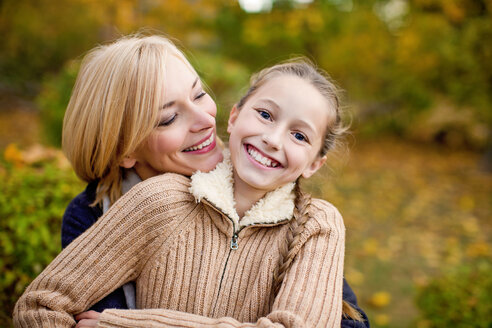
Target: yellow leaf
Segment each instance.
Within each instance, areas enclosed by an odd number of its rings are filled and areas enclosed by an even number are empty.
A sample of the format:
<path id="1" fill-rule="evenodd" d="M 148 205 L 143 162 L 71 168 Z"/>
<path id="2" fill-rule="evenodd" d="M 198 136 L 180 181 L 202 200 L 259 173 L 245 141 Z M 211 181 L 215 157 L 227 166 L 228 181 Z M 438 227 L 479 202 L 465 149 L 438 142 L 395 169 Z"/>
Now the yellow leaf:
<path id="1" fill-rule="evenodd" d="M 361 272 L 356 270 L 352 268 L 347 268 L 346 273 L 345 272 L 346 280 L 351 284 L 349 285 L 360 286 L 364 281 L 364 276 Z"/>
<path id="2" fill-rule="evenodd" d="M 472 257 L 489 256 L 490 256 L 491 251 L 490 247 L 487 243 L 483 242 L 477 242 L 469 245 L 468 246 L 466 251 L 468 256 Z"/>
<path id="3" fill-rule="evenodd" d="M 470 211 L 474 209 L 475 207 L 475 201 L 473 197 L 469 195 L 464 195 L 466 196 L 461 197 L 459 201 L 459 205 L 462 210 L 466 211 Z"/>
<path id="4" fill-rule="evenodd" d="M 23 161 L 22 154 L 15 144 L 12 143 L 7 146 L 4 152 L 4 159 L 8 162 L 10 162 L 18 166 L 22 165 Z"/>
<path id="5" fill-rule="evenodd" d="M 370 255 L 375 255 L 378 253 L 379 249 L 379 241 L 373 238 L 368 238 L 370 239 L 365 240 L 362 246 L 362 248 L 365 254 Z"/>
<path id="6" fill-rule="evenodd" d="M 373 294 L 369 301 L 369 303 L 373 306 L 377 308 L 381 308 L 386 306 L 390 303 L 391 299 L 391 295 L 388 292 L 382 291 Z"/>
<path id="7" fill-rule="evenodd" d="M 375 323 L 379 326 L 387 326 L 389 322 L 389 318 L 388 315 L 384 314 L 379 314 L 374 317 L 374 319 Z"/>

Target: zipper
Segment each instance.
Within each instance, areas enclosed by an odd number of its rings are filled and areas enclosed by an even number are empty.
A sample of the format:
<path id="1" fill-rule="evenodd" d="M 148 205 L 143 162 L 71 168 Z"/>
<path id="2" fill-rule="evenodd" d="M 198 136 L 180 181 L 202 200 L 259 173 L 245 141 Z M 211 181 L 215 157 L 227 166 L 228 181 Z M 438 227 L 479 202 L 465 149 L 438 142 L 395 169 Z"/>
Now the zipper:
<path id="1" fill-rule="evenodd" d="M 215 314 L 215 312 L 222 285 L 226 270 L 230 256 L 231 253 L 233 249 L 231 244 L 231 248 L 228 253 L 225 263 L 224 267 L 219 284 L 218 290 L 217 292 L 216 299 L 214 303 L 214 308 L 213 306 L 212 314 Z"/>
<path id="2" fill-rule="evenodd" d="M 228 218 L 231 222 L 233 226 L 233 234 L 231 238 L 230 244 L 230 248 L 225 262 L 218 288 L 217 293 L 212 312 L 212 314 L 215 314 L 216 308 L 221 290 L 222 285 L 228 264 L 229 259 L 231 254 L 233 250 L 237 250 L 238 248 L 238 234 L 241 229 L 240 230 L 236 232 L 236 229 L 234 221 L 227 215 L 220 211 L 218 211 L 220 214 Z M 211 204 L 216 210 L 218 209 L 209 202 L 210 206 Z"/>
<path id="3" fill-rule="evenodd" d="M 230 250 L 234 250 L 238 249 L 238 233 L 244 228 L 242 228 L 237 231 L 236 230 L 235 224 L 234 220 L 224 213 L 219 209 L 214 204 L 209 201 L 205 199 L 204 199 L 200 201 L 206 203 L 209 205 L 221 215 L 231 221 L 233 228 L 233 234 L 231 238 L 230 245 Z"/>
<path id="4" fill-rule="evenodd" d="M 234 233 L 231 239 L 231 243 L 230 246 L 231 250 L 234 250 L 238 249 L 238 237 L 237 233 Z"/>
<path id="5" fill-rule="evenodd" d="M 207 200 L 203 198 L 202 202 L 206 203 L 219 213 L 221 216 L 226 217 L 231 221 L 233 228 L 233 234 L 230 241 L 230 247 L 224 266 L 219 284 L 217 293 L 212 311 L 212 315 L 215 315 L 216 308 L 221 290 L 223 281 L 226 271 L 228 264 L 229 259 L 231 255 L 232 251 L 239 249 L 238 240 L 238 235 L 243 229 L 252 226 L 247 226 L 243 227 L 236 231 L 236 228 L 234 220 L 217 208 L 214 204 Z M 273 226 L 277 225 L 283 221 L 272 224 L 264 224 L 264 226 Z"/>

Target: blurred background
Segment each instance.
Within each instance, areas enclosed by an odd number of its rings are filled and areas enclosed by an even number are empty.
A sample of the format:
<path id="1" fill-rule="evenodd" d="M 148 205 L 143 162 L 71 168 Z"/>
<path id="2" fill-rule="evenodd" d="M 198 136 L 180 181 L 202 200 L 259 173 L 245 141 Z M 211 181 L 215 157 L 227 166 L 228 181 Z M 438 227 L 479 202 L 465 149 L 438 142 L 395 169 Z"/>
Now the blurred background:
<path id="1" fill-rule="evenodd" d="M 294 55 L 307 55 L 332 76 L 344 90 L 344 105 L 352 125 L 352 134 L 347 143 L 347 152 L 337 153 L 323 171 L 306 183 L 306 188 L 337 206 L 345 218 L 347 234 L 345 275 L 374 327 L 492 327 L 492 21 L 492 0 L 240 0 L 62 0 L 1 0 L 0 6 L 0 245 L 0 327 L 11 326 L 11 313 L 16 300 L 30 282 L 60 250 L 61 217 L 70 200 L 84 188 L 60 151 L 61 124 L 81 58 L 96 45 L 136 31 L 161 32 L 175 39 L 206 82 L 219 106 L 219 129 L 223 137 L 229 109 L 245 90 L 251 73 Z"/>

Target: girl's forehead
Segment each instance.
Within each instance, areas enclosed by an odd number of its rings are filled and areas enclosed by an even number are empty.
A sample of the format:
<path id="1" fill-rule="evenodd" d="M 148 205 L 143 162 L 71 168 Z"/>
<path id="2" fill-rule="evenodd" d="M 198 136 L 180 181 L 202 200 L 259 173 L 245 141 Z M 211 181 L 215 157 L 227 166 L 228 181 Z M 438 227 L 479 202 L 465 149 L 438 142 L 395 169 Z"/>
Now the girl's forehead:
<path id="1" fill-rule="evenodd" d="M 257 101 L 265 101 L 275 103 L 278 108 L 296 112 L 311 111 L 316 112 L 320 112 L 328 115 L 330 107 L 329 100 L 313 85 L 306 79 L 297 76 L 285 74 L 275 77 L 265 82 L 258 90 L 253 98 Z"/>

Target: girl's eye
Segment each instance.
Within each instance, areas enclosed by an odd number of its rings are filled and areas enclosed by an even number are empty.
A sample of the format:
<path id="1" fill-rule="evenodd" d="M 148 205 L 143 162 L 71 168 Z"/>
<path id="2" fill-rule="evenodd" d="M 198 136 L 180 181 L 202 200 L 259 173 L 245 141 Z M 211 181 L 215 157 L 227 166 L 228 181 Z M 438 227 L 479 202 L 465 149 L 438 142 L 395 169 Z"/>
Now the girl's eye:
<path id="1" fill-rule="evenodd" d="M 294 137 L 298 140 L 300 141 L 304 141 L 308 142 L 307 137 L 303 134 L 299 132 L 295 132 L 294 134 L 293 132 Z"/>
<path id="2" fill-rule="evenodd" d="M 198 94 L 195 98 L 195 100 L 197 100 L 201 98 L 207 94 L 206 92 L 202 91 L 202 92 Z"/>
<path id="3" fill-rule="evenodd" d="M 168 126 L 174 122 L 177 116 L 177 114 L 174 114 L 173 116 L 164 120 L 160 122 L 159 122 L 158 126 Z"/>
<path id="4" fill-rule="evenodd" d="M 271 116 L 270 113 L 266 112 L 268 111 L 262 110 L 258 110 L 258 112 L 262 118 L 266 119 L 267 120 L 271 120 Z"/>

